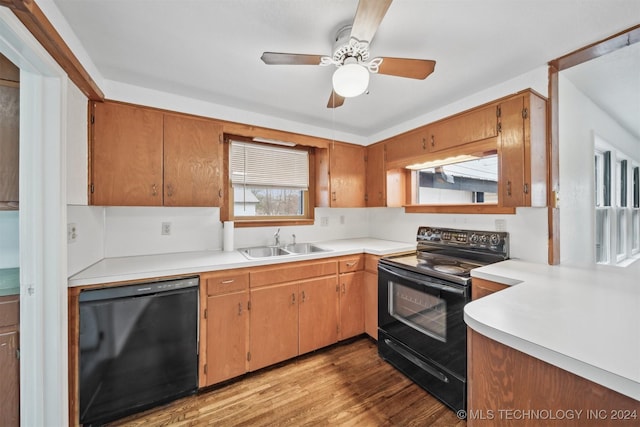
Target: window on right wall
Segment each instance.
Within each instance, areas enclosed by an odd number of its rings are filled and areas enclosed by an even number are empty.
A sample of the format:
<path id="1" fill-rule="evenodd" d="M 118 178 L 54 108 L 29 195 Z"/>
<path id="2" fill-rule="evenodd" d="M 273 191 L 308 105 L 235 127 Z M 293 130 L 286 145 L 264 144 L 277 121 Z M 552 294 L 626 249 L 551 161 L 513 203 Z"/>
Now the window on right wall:
<path id="1" fill-rule="evenodd" d="M 626 265 L 633 259 L 640 256 L 640 185 L 638 175 L 639 167 L 637 162 L 598 138 L 594 155 L 594 171 L 595 231 L 596 243 L 595 254 L 597 263 L 613 265 Z"/>

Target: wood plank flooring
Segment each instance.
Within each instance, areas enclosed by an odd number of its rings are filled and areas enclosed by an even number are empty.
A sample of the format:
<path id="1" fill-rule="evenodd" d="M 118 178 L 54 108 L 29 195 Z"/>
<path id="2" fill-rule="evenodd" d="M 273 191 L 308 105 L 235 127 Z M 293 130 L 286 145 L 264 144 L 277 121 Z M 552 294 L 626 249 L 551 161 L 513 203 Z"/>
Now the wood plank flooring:
<path id="1" fill-rule="evenodd" d="M 351 426 L 465 426 L 466 422 L 458 419 L 453 412 L 378 357 L 376 342 L 364 337 L 347 343 L 339 344 L 245 376 L 238 380 L 145 412 L 114 422 L 112 426 L 312 426 L 324 425 Z"/>

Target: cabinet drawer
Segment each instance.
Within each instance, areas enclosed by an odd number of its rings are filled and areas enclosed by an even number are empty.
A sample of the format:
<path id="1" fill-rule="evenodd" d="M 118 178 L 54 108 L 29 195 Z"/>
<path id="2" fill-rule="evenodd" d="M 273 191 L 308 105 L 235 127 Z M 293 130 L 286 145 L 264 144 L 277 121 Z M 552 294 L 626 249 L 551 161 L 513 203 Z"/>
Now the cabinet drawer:
<path id="1" fill-rule="evenodd" d="M 249 272 L 227 271 L 217 273 L 202 274 L 202 281 L 206 281 L 207 291 L 207 295 L 215 295 L 244 290 L 248 289 L 249 285 Z"/>
<path id="2" fill-rule="evenodd" d="M 8 297 L 0 297 L 0 327 L 5 327 L 17 325 L 19 324 L 19 300 L 17 296 L 12 296 Z"/>
<path id="3" fill-rule="evenodd" d="M 362 270 L 364 266 L 364 261 L 362 255 L 358 255 L 353 257 L 345 258 L 339 260 L 339 273 L 346 273 L 355 271 Z"/>

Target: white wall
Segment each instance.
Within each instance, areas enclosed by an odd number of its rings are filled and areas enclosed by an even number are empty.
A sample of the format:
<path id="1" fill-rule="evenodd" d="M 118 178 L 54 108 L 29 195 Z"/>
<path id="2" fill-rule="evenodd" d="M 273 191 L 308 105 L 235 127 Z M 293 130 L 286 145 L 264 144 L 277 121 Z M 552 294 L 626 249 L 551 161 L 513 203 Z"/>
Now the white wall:
<path id="1" fill-rule="evenodd" d="M 586 265 L 595 263 L 594 160 L 594 133 L 618 147 L 629 155 L 639 159 L 640 142 L 636 139 L 590 100 L 560 73 L 559 82 L 559 133 L 560 233 L 560 248 L 561 264 Z"/>

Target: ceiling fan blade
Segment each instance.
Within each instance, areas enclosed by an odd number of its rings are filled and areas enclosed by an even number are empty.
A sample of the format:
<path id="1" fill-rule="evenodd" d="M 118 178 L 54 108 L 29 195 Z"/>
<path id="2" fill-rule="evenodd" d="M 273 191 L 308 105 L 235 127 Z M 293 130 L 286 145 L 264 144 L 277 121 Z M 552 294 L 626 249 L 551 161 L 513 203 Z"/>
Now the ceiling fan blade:
<path id="1" fill-rule="evenodd" d="M 323 55 L 292 54 L 286 53 L 268 52 L 264 52 L 261 57 L 262 61 L 266 64 L 271 65 L 319 65 L 323 56 Z"/>
<path id="2" fill-rule="evenodd" d="M 392 1 L 393 0 L 360 0 L 358 6 L 354 20 L 350 36 L 351 38 L 355 38 L 359 41 L 364 41 L 371 42 Z"/>
<path id="3" fill-rule="evenodd" d="M 434 70 L 436 62 L 432 60 L 411 59 L 403 58 L 396 58 L 382 57 L 383 60 L 379 67 L 378 73 L 383 74 L 409 78 L 418 79 L 424 79 L 431 74 Z"/>
<path id="4" fill-rule="evenodd" d="M 339 95 L 334 91 L 332 91 L 332 93 L 329 99 L 327 106 L 327 108 L 336 108 L 342 106 L 344 102 L 345 98 Z"/>

